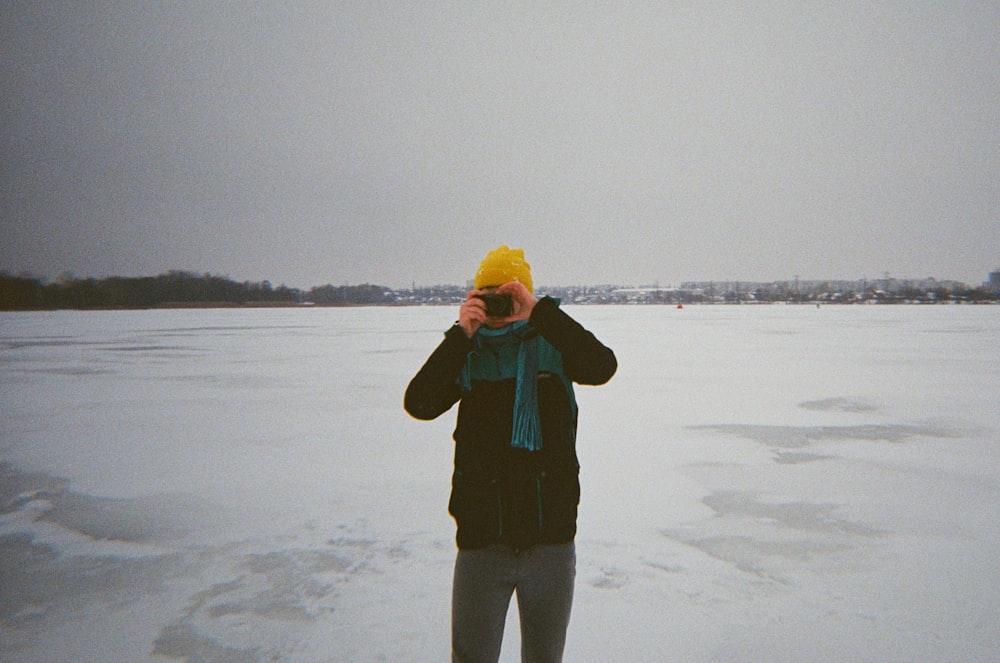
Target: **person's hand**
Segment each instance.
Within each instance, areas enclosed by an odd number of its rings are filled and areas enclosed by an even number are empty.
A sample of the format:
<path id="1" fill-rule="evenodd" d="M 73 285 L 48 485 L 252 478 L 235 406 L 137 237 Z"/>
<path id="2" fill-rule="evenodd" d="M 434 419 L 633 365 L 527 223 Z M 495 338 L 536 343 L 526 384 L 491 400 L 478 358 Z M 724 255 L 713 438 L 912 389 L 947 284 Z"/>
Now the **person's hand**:
<path id="1" fill-rule="evenodd" d="M 538 300 L 523 284 L 517 281 L 513 281 L 503 285 L 496 289 L 496 294 L 501 295 L 507 295 L 512 298 L 513 310 L 512 316 L 496 321 L 501 326 L 519 320 L 525 320 L 529 319 L 533 309 Z M 490 319 L 490 323 L 494 325 L 494 319 Z"/>
<path id="2" fill-rule="evenodd" d="M 529 319 L 537 299 L 522 283 L 514 281 L 503 285 L 497 288 L 479 289 L 470 291 L 460 309 L 458 324 L 470 339 L 482 324 L 492 328 L 499 328 L 517 321 Z M 486 313 L 486 303 L 478 296 L 484 294 L 506 295 L 511 297 L 512 303 L 512 315 L 504 317 L 489 317 Z"/>
<path id="3" fill-rule="evenodd" d="M 487 319 L 485 302 L 477 297 L 485 292 L 480 290 L 473 290 L 468 293 L 466 301 L 462 304 L 460 308 L 458 324 L 469 338 L 473 336 L 481 325 L 485 323 Z"/>

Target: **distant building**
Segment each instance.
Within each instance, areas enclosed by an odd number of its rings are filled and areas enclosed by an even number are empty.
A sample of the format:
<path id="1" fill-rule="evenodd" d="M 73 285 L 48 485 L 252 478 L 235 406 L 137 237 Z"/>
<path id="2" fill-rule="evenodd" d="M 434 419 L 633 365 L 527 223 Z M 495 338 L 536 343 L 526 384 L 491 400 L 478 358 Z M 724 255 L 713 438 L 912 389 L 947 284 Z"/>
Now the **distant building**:
<path id="1" fill-rule="evenodd" d="M 987 281 L 985 285 L 987 290 L 994 293 L 1000 293 L 1000 268 L 990 273 Z"/>

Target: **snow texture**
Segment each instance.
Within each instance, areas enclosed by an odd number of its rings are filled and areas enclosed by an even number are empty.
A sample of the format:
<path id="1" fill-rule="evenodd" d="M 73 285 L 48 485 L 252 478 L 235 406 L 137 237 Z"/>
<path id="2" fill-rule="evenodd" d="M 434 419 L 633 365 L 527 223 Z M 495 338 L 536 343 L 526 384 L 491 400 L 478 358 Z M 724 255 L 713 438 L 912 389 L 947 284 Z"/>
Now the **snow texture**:
<path id="1" fill-rule="evenodd" d="M 455 317 L 448 307 L 15 313 L 0 314 L 0 659 L 12 663 L 53 661 L 322 662 L 447 660 L 454 529 L 447 512 L 454 411 L 431 423 L 412 420 L 401 409 L 403 389 Z M 993 661 L 1000 657 L 1000 447 L 1000 307 L 645 307 L 567 307 L 618 354 L 620 371 L 608 386 L 578 388 L 583 494 L 579 526 L 577 588 L 566 661 L 800 662 Z M 519 661 L 516 609 L 510 610 L 502 661 Z"/>

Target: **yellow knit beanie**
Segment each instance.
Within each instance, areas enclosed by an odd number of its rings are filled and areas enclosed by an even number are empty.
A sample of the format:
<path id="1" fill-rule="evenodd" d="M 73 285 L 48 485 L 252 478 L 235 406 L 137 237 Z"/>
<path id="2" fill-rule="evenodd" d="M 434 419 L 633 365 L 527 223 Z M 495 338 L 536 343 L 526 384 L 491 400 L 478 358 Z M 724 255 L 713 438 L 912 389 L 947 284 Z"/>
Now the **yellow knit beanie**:
<path id="1" fill-rule="evenodd" d="M 528 291 L 534 294 L 533 285 L 529 264 L 525 261 L 523 249 L 511 249 L 504 245 L 488 253 L 480 265 L 474 280 L 474 287 L 478 289 L 494 286 L 499 286 L 512 281 L 517 281 L 524 285 Z"/>

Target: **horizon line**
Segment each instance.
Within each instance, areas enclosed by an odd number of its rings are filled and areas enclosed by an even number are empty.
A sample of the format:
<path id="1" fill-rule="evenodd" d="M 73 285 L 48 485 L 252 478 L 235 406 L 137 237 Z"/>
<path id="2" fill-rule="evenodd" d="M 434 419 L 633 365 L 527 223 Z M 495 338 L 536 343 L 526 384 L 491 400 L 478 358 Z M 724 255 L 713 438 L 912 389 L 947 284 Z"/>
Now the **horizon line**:
<path id="1" fill-rule="evenodd" d="M 695 283 L 702 284 L 753 284 L 849 282 L 856 283 L 886 281 L 907 281 L 955 283 L 971 287 L 979 287 L 969 282 L 957 279 L 932 276 L 915 277 L 907 276 L 892 276 L 888 271 L 879 276 L 846 278 L 840 277 L 803 278 L 797 276 L 774 279 L 727 278 L 723 279 L 697 279 L 693 278 L 678 280 L 678 287 L 671 282 L 664 286 L 659 285 L 661 280 L 641 281 L 637 284 L 617 282 L 556 284 L 541 284 L 535 289 L 587 287 L 610 287 L 636 289 L 656 289 L 663 290 L 676 289 L 685 284 Z M 181 269 L 169 269 L 153 275 L 124 276 L 120 275 L 99 276 L 78 276 L 70 270 L 65 270 L 56 277 L 39 276 L 28 271 L 16 273 L 0 268 L 0 275 L 10 278 L 30 279 L 45 284 L 92 280 L 129 279 L 153 278 L 175 274 L 225 279 L 240 283 L 244 282 L 255 283 L 274 282 L 266 278 L 255 281 L 248 279 L 238 279 L 227 274 Z M 410 286 L 392 286 L 369 281 L 347 282 L 336 284 L 332 282 L 308 286 L 314 288 L 330 286 L 335 287 L 348 287 L 366 285 L 378 286 L 396 290 L 411 290 L 421 288 L 446 287 L 469 288 L 469 283 L 438 283 L 418 284 L 413 280 Z M 991 275 L 1000 273 L 999 267 L 987 274 L 987 278 L 980 281 L 979 285 L 988 284 Z M 291 286 L 281 283 L 277 287 L 301 290 L 306 288 Z"/>

